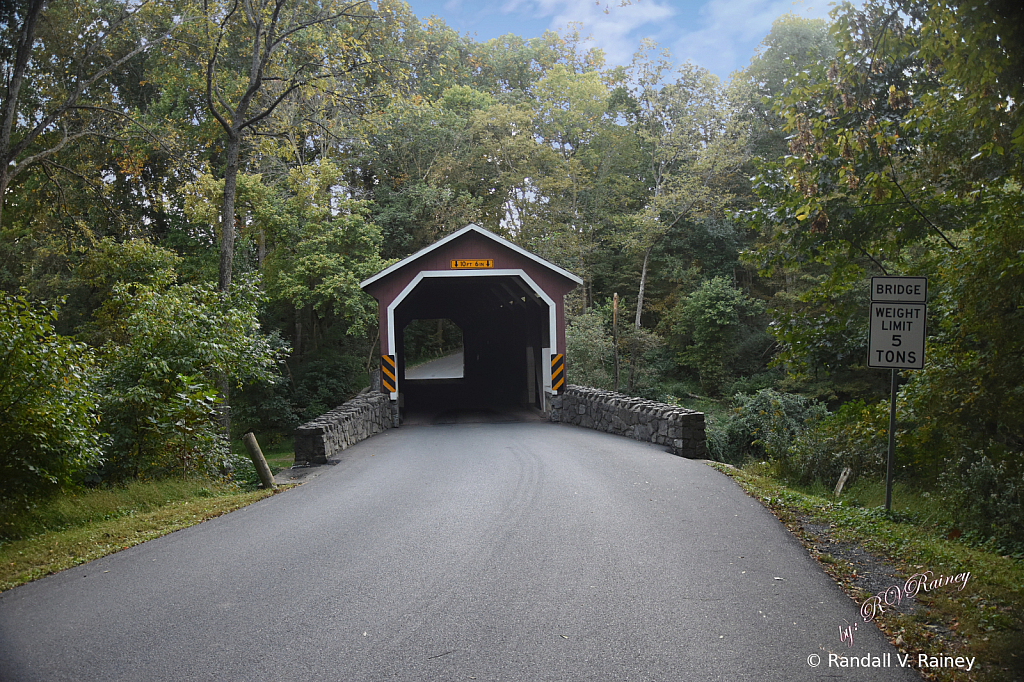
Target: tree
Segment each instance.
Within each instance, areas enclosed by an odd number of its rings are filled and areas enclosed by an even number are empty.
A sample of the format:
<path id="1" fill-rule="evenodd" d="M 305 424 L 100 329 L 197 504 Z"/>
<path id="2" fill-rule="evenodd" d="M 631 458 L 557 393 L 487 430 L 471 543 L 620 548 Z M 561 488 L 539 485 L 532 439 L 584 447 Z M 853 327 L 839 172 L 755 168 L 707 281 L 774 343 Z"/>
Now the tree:
<path id="1" fill-rule="evenodd" d="M 665 55 L 655 58 L 649 54 L 654 45 L 646 42 L 633 58 L 629 80 L 635 84 L 627 88 L 634 127 L 643 161 L 640 171 L 649 188 L 642 209 L 622 219 L 621 241 L 626 248 L 642 255 L 634 328 L 640 330 L 650 256 L 658 241 L 680 221 L 719 216 L 730 199 L 723 182 L 739 168 L 742 158 L 743 135 L 733 126 L 730 104 L 718 79 L 705 69 L 688 63 L 678 68 L 675 83 L 661 84 L 671 66 Z M 633 384 L 633 365 L 628 387 Z"/>
<path id="2" fill-rule="evenodd" d="M 818 63 L 827 61 L 835 55 L 835 49 L 828 23 L 822 19 L 809 19 L 792 14 L 785 14 L 774 21 L 768 34 L 762 41 L 749 66 L 734 77 L 729 84 L 729 97 L 737 108 L 737 116 L 749 127 L 748 155 L 755 158 L 774 159 L 786 153 L 784 120 L 772 107 L 774 102 L 787 95 L 796 83 L 796 75 Z"/>
<path id="3" fill-rule="evenodd" d="M 18 0 L 0 5 L 0 48 L 5 88 L 0 106 L 0 221 L 11 182 L 33 165 L 51 163 L 54 155 L 85 136 L 117 137 L 118 123 L 132 116 L 120 105 L 116 90 L 110 86 L 110 79 L 133 58 L 158 46 L 166 37 L 172 23 L 168 6 L 153 2 L 114 1 L 77 3 L 41 0 Z"/>
<path id="4" fill-rule="evenodd" d="M 340 170 L 325 160 L 319 166 L 292 170 L 288 185 L 291 194 L 286 201 L 286 217 L 279 224 L 279 233 L 274 236 L 277 246 L 268 256 L 266 271 L 268 294 L 276 300 L 288 302 L 300 314 L 309 307 L 317 315 L 334 315 L 344 321 L 347 335 L 362 337 L 376 326 L 376 311 L 371 298 L 357 284 L 388 265 L 380 256 L 382 238 L 378 228 L 365 220 L 369 209 L 364 203 L 344 198 L 339 191 Z"/>
<path id="5" fill-rule="evenodd" d="M 1001 3 L 918 2 L 911 0 L 872 0 L 859 9 L 846 3 L 834 14 L 835 59 L 812 65 L 776 104 L 790 134 L 788 155 L 763 166 L 755 188 L 760 202 L 751 214 L 762 238 L 752 256 L 767 273 L 799 269 L 815 277 L 781 317 L 783 357 L 794 364 L 814 361 L 840 368 L 862 365 L 866 357 L 863 307 L 869 275 L 928 275 L 930 316 L 924 369 L 911 373 L 901 393 L 897 436 L 908 473 L 929 481 L 941 478 L 941 489 L 965 528 L 1019 542 L 1020 483 L 1024 474 L 1024 420 L 1021 305 L 1024 283 L 1020 221 L 1024 175 L 1024 115 L 1018 105 L 1024 89 L 1020 13 Z M 842 328 L 860 332 L 859 352 L 848 353 L 851 343 L 835 344 Z M 823 325 L 821 312 L 832 317 Z"/>
<path id="6" fill-rule="evenodd" d="M 377 18 L 366 1 L 312 3 L 304 0 L 264 0 L 254 3 L 231 1 L 203 0 L 201 34 L 196 37 L 199 55 L 205 67 L 205 106 L 224 132 L 224 198 L 220 214 L 220 262 L 217 287 L 224 293 L 231 288 L 236 223 L 235 204 L 243 135 L 271 122 L 271 116 L 281 104 L 301 91 L 318 93 L 321 98 L 356 107 L 365 106 L 370 93 L 356 74 L 381 65 L 371 54 L 372 28 Z"/>
<path id="7" fill-rule="evenodd" d="M 257 315 L 261 294 L 253 282 L 244 281 L 235 285 L 227 299 L 211 285 L 177 284 L 157 287 L 147 284 L 113 286 L 111 308 L 122 313 L 111 322 L 110 340 L 102 347 L 101 410 L 104 425 L 111 433 L 111 446 L 103 472 L 111 480 L 121 480 L 145 474 L 210 473 L 220 470 L 230 454 L 217 424 L 217 386 L 223 376 L 231 377 L 236 386 L 250 381 L 271 382 L 281 353 L 261 331 Z"/>
<path id="8" fill-rule="evenodd" d="M 731 359 L 737 354 L 742 323 L 762 311 L 761 302 L 749 298 L 723 277 L 716 277 L 705 281 L 673 309 L 667 320 L 674 338 L 674 345 L 678 350 L 680 364 L 693 368 L 697 372 L 703 389 L 710 394 L 719 393 Z"/>

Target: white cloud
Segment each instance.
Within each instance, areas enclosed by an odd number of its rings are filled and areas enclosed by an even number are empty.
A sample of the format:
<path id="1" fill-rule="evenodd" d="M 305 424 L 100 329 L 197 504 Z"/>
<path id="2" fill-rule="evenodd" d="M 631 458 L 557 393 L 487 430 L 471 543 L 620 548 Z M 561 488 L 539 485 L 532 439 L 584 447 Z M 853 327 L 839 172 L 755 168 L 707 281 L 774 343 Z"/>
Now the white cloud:
<path id="1" fill-rule="evenodd" d="M 680 34 L 669 47 L 675 59 L 680 62 L 689 60 L 706 68 L 726 79 L 732 71 L 746 67 L 760 42 L 768 33 L 774 20 L 781 15 L 790 13 L 808 17 L 827 18 L 829 6 L 824 2 L 811 5 L 785 0 L 711 0 L 700 9 L 700 27 Z"/>
<path id="2" fill-rule="evenodd" d="M 655 34 L 676 15 L 676 10 L 667 4 L 646 0 L 636 1 L 632 4 L 621 8 L 615 0 L 609 0 L 599 5 L 593 0 L 508 0 L 502 5 L 501 12 L 527 14 L 536 19 L 548 20 L 550 30 L 561 30 L 574 21 L 580 25 L 580 35 L 591 37 L 593 44 L 603 50 L 609 64 L 627 64 L 638 46 L 641 37 Z M 603 13 L 607 5 L 608 13 Z"/>

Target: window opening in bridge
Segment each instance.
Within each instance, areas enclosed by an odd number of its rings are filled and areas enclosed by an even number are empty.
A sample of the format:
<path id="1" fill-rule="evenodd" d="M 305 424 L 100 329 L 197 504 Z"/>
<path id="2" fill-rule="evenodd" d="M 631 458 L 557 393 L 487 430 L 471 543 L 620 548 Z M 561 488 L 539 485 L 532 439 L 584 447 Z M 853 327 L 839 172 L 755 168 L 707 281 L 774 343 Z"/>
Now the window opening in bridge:
<path id="1" fill-rule="evenodd" d="M 405 380 L 450 379 L 464 378 L 464 350 L 462 329 L 450 319 L 414 319 L 404 329 L 403 336 L 404 340 Z"/>

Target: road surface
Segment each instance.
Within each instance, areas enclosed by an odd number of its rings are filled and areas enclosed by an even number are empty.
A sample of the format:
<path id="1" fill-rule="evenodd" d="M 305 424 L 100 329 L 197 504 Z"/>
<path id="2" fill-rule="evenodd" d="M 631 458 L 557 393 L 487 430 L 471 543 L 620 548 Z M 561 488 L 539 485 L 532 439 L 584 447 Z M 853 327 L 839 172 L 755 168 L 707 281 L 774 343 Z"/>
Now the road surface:
<path id="1" fill-rule="evenodd" d="M 405 368 L 405 379 L 410 380 L 457 378 L 462 378 L 464 374 L 464 354 L 462 350 L 450 355 L 435 359 L 413 367 Z"/>
<path id="2" fill-rule="evenodd" d="M 651 445 L 575 427 L 535 422 L 404 427 L 370 439 L 346 451 L 346 459 L 308 483 L 222 517 L 0 594 L 0 681 L 41 682 L 328 680 L 370 682 L 378 680 L 630 681 L 920 680 L 916 673 L 900 667 L 896 651 L 872 625 L 860 623 L 851 648 L 839 638 L 839 627 L 858 621 L 858 606 L 840 591 L 774 517 L 727 478 L 704 464 L 675 457 Z M 829 667 L 829 654 L 881 664 L 869 669 Z"/>

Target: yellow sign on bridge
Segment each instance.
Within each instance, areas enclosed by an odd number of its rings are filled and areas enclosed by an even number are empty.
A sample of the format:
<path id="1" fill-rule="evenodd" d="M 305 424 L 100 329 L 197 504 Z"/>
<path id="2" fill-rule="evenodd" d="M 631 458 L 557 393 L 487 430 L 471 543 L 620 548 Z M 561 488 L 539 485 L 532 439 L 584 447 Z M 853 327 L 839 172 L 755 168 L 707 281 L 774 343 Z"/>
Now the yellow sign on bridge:
<path id="1" fill-rule="evenodd" d="M 451 260 L 451 269 L 485 269 L 494 267 L 494 263 L 493 259 L 460 259 L 458 260 Z"/>

